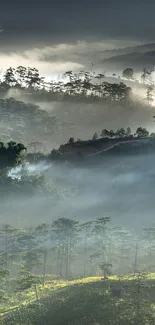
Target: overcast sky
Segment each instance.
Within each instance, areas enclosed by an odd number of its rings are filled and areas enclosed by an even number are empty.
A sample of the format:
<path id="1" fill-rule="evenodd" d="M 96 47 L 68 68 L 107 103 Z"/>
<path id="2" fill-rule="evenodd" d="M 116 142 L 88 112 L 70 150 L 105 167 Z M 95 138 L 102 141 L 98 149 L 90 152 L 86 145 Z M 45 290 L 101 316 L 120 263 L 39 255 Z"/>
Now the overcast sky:
<path id="1" fill-rule="evenodd" d="M 56 72 L 63 70 L 70 69 L 83 68 L 87 56 L 90 61 L 97 60 L 101 56 L 104 49 L 129 45 L 144 42 L 146 43 L 154 41 L 155 21 L 154 17 L 155 9 L 155 2 L 152 0 L 80 0 L 43 0 L 37 1 L 31 0 L 1 0 L 0 13 L 0 26 L 4 31 L 0 34 L 1 54 L 1 63 L 4 68 L 10 63 L 10 65 L 15 65 L 19 62 L 24 65 L 37 65 L 41 71 L 47 74 L 50 69 Z"/>

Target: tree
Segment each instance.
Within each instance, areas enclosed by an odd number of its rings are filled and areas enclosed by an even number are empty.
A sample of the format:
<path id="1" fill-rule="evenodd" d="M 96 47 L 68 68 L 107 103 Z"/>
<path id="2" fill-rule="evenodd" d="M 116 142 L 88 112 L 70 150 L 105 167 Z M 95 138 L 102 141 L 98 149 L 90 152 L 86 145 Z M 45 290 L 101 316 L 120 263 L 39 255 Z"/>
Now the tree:
<path id="1" fill-rule="evenodd" d="M 134 267 L 134 276 L 137 272 L 138 258 L 138 251 L 139 247 L 137 242 L 136 241 L 135 250 L 135 254 Z"/>
<path id="2" fill-rule="evenodd" d="M 65 92 L 67 92 L 70 96 L 75 95 L 77 87 L 79 89 L 80 84 L 80 80 L 77 78 L 76 74 L 72 73 L 74 72 L 70 70 L 70 71 L 65 72 L 63 76 L 69 80 L 64 84 Z"/>
<path id="3" fill-rule="evenodd" d="M 148 137 L 149 135 L 149 133 L 146 128 L 138 127 L 136 131 L 135 135 L 139 137 Z"/>
<path id="4" fill-rule="evenodd" d="M 86 275 L 86 270 L 88 254 L 87 255 L 88 247 L 88 239 L 92 234 L 92 229 L 93 221 L 88 221 L 90 222 L 82 223 L 84 224 L 80 225 L 80 229 L 83 231 L 84 235 L 84 278 Z"/>
<path id="5" fill-rule="evenodd" d="M 95 75 L 95 79 L 97 79 L 99 83 L 96 85 L 94 85 L 94 88 L 97 92 L 100 98 L 102 97 L 103 93 L 103 80 L 105 77 L 105 75 L 101 73 L 99 73 L 96 77 Z"/>
<path id="6" fill-rule="evenodd" d="M 103 262 L 100 264 L 100 268 L 103 272 L 103 274 L 104 278 L 105 278 L 110 275 L 111 275 L 111 272 L 112 264 Z"/>
<path id="7" fill-rule="evenodd" d="M 106 78 L 105 77 L 105 75 L 101 73 L 99 73 L 96 77 L 95 75 L 95 79 L 98 79 L 100 82 L 101 84 L 102 79 Z"/>
<path id="8" fill-rule="evenodd" d="M 22 66 L 18 66 L 15 71 L 15 73 L 17 81 L 17 85 L 21 87 L 25 87 L 26 85 L 26 84 L 27 68 Z"/>
<path id="9" fill-rule="evenodd" d="M 126 134 L 127 138 L 128 137 L 130 136 L 132 132 L 131 133 L 131 128 L 129 127 L 127 127 Z"/>
<path id="10" fill-rule="evenodd" d="M 63 74 L 65 75 L 63 76 L 68 78 L 70 83 L 72 82 L 74 78 L 73 75 L 73 71 L 72 70 L 68 70 L 70 71 L 67 71 Z"/>
<path id="11" fill-rule="evenodd" d="M 43 257 L 43 269 L 42 273 L 43 281 L 43 287 L 45 283 L 46 270 L 46 267 L 48 255 L 47 241 L 48 241 L 50 233 L 49 232 L 49 225 L 44 223 L 36 227 L 35 232 L 37 236 L 37 240 L 39 251 Z"/>
<path id="12" fill-rule="evenodd" d="M 1 147 L 1 149 L 3 152 L 4 157 L 4 161 L 6 161 L 6 165 L 9 166 L 13 166 L 18 164 L 21 163 L 24 152 L 27 150 L 25 146 L 21 143 L 17 143 L 13 141 L 9 141 L 11 142 L 8 142 L 6 148 L 4 152 L 4 147 Z"/>
<path id="13" fill-rule="evenodd" d="M 21 270 L 25 270 L 25 272 L 31 272 L 35 269 L 34 268 L 41 264 L 40 255 L 39 249 L 37 248 L 37 244 L 35 240 L 35 232 L 32 230 L 34 229 L 24 229 L 26 230 L 21 230 L 18 234 L 17 238 L 16 239 L 16 244 L 15 249 L 18 254 Z"/>
<path id="14" fill-rule="evenodd" d="M 147 84 L 145 83 L 148 82 L 151 74 L 152 72 L 152 70 L 148 71 L 145 67 L 143 70 L 142 76 L 141 74 L 141 79 L 143 84 Z"/>
<path id="15" fill-rule="evenodd" d="M 103 87 L 105 98 L 109 100 L 114 102 L 117 101 L 121 101 L 128 100 L 130 97 L 131 88 L 126 86 L 125 84 L 121 82 L 120 84 L 116 83 L 103 82 Z"/>
<path id="16" fill-rule="evenodd" d="M 122 75 L 124 75 L 122 76 L 129 80 L 132 79 L 133 79 L 133 69 L 131 68 L 127 68 L 123 71 Z"/>
<path id="17" fill-rule="evenodd" d="M 122 226 L 118 226 L 113 229 L 113 233 L 115 238 L 115 246 L 117 249 L 115 258 L 117 258 L 117 266 L 119 274 L 120 277 L 122 270 L 124 274 L 125 272 L 125 268 L 127 273 L 129 270 L 129 266 L 127 263 L 127 262 L 132 251 L 131 241 L 132 239 L 131 233 L 123 227 Z"/>
<path id="18" fill-rule="evenodd" d="M 37 285 L 41 283 L 41 282 L 40 278 L 36 275 L 32 274 L 31 273 L 24 270 L 25 271 L 21 271 L 16 281 L 16 292 L 20 292 L 23 293 L 23 291 L 30 289 L 32 287 L 34 287 L 35 290 L 36 300 L 38 300 L 38 294 Z"/>
<path id="19" fill-rule="evenodd" d="M 94 141 L 98 139 L 98 134 L 95 132 L 92 138 L 93 141 L 94 139 Z"/>
<path id="20" fill-rule="evenodd" d="M 144 67 L 143 72 L 141 76 L 142 83 L 144 83 L 145 85 L 147 74 L 148 76 L 148 72 L 147 69 L 145 69 Z"/>
<path id="21" fill-rule="evenodd" d="M 73 137 L 70 137 L 68 141 L 69 144 L 73 144 L 75 141 Z"/>
<path id="22" fill-rule="evenodd" d="M 88 94 L 88 92 L 90 92 L 92 88 L 92 86 L 91 81 L 92 77 L 91 73 L 86 71 L 87 72 L 84 72 L 83 80 L 81 84 L 82 88 L 82 91 L 81 92 L 83 96 L 87 96 Z"/>
<path id="23" fill-rule="evenodd" d="M 121 128 L 117 130 L 116 133 L 116 137 L 121 138 L 125 137 L 126 133 L 124 128 Z"/>
<path id="24" fill-rule="evenodd" d="M 78 234 L 79 232 L 78 227 L 79 221 L 77 221 L 65 218 L 60 218 L 58 219 L 52 223 L 52 233 L 55 240 L 55 242 L 57 250 L 57 271 L 59 275 L 63 276 L 64 272 L 64 267 L 65 269 L 65 276 L 67 277 L 72 274 L 71 273 L 71 262 L 72 258 L 74 255 L 74 247 L 78 239 Z"/>
<path id="25" fill-rule="evenodd" d="M 42 77 L 41 79 L 39 73 L 38 69 L 34 68 L 32 68 L 28 67 L 26 77 L 26 83 L 28 88 L 33 89 L 37 87 L 38 85 L 39 87 L 42 80 Z"/>
<path id="26" fill-rule="evenodd" d="M 149 86 L 147 89 L 146 98 L 145 97 L 146 101 L 147 99 L 148 105 L 152 105 L 150 104 L 154 101 L 153 94 L 154 90 L 153 87 Z"/>
<path id="27" fill-rule="evenodd" d="M 100 261 L 102 261 L 106 262 L 107 252 L 106 241 L 107 243 L 107 232 L 108 230 L 107 225 L 110 221 L 110 219 L 111 218 L 107 217 L 96 218 L 92 232 L 95 237 L 96 242 L 95 243 L 96 249 L 95 254 L 97 259 L 98 257 Z"/>
<path id="28" fill-rule="evenodd" d="M 107 129 L 103 129 L 101 132 L 101 137 L 109 137 L 109 131 Z"/>
<path id="29" fill-rule="evenodd" d="M 10 68 L 7 69 L 4 75 L 4 82 L 10 86 L 10 87 L 15 86 L 16 82 L 17 82 L 15 76 L 15 69 L 14 69 L 10 67 Z"/>
<path id="30" fill-rule="evenodd" d="M 109 131 L 109 137 L 111 138 L 115 137 L 116 134 L 115 133 L 112 129 Z"/>

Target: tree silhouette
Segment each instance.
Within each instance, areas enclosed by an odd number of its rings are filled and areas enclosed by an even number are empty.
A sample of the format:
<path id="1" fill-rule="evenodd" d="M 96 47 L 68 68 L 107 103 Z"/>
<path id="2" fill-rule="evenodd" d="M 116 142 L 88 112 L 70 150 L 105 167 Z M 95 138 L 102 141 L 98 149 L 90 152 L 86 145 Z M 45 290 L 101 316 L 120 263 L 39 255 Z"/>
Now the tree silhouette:
<path id="1" fill-rule="evenodd" d="M 92 140 L 97 140 L 98 138 L 98 136 L 96 132 L 95 132 L 92 138 Z"/>
<path id="2" fill-rule="evenodd" d="M 101 132 L 101 137 L 109 137 L 110 133 L 107 129 L 103 129 Z"/>
<path id="3" fill-rule="evenodd" d="M 146 128 L 138 127 L 136 131 L 135 135 L 139 137 L 148 137 L 149 135 L 149 133 Z"/>
<path id="4" fill-rule="evenodd" d="M 124 128 L 121 128 L 117 130 L 116 133 L 116 137 L 122 138 L 125 137 L 126 133 Z"/>
<path id="5" fill-rule="evenodd" d="M 127 127 L 126 134 L 127 138 L 128 137 L 130 136 L 132 132 L 131 133 L 131 128 L 129 127 Z"/>
<path id="6" fill-rule="evenodd" d="M 146 98 L 145 98 L 147 101 L 150 106 L 154 100 L 153 95 L 154 90 L 153 87 L 149 86 L 147 89 Z"/>
<path id="7" fill-rule="evenodd" d="M 15 70 L 16 69 L 14 69 L 10 67 L 10 68 L 7 69 L 4 75 L 4 82 L 11 87 L 16 85 Z"/>
<path id="8" fill-rule="evenodd" d="M 17 82 L 18 87 L 26 87 L 26 80 L 27 72 L 27 68 L 22 66 L 18 66 L 15 71 Z"/>
<path id="9" fill-rule="evenodd" d="M 26 84 L 28 88 L 32 89 L 38 86 L 40 86 L 40 84 L 42 80 L 42 77 L 41 79 L 39 73 L 38 69 L 34 68 L 30 68 L 29 66 L 27 71 L 26 78 Z"/>
<path id="10" fill-rule="evenodd" d="M 69 137 L 68 143 L 70 144 L 74 143 L 74 138 L 72 136 L 70 139 Z"/>
<path id="11" fill-rule="evenodd" d="M 132 79 L 133 79 L 133 69 L 131 68 L 127 68 L 123 71 L 122 75 L 124 75 L 122 76 L 129 80 Z"/>

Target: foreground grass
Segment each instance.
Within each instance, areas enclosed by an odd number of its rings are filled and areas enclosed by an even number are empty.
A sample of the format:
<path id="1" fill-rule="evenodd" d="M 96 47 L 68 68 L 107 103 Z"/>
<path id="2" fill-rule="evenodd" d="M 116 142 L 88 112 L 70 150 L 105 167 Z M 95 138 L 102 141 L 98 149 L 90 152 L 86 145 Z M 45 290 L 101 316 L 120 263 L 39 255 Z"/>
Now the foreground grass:
<path id="1" fill-rule="evenodd" d="M 9 311 L 1 313 L 1 324 L 18 325 L 77 325 L 94 324 L 94 322 L 104 325 L 118 324 L 122 325 L 135 324 L 132 317 L 136 317 L 136 310 L 135 306 L 136 302 L 136 297 L 132 297 L 130 290 L 126 293 L 124 297 L 120 299 L 112 296 L 109 287 L 110 283 L 121 286 L 125 284 L 134 284 L 135 278 L 131 276 L 127 276 L 120 279 L 114 276 L 103 282 L 100 277 L 92 277 L 70 281 L 46 281 L 44 288 L 38 287 L 39 298 L 36 302 L 35 293 L 32 289 L 26 293 L 22 305 L 11 306 Z M 145 317 L 154 317 L 150 315 L 150 307 L 153 314 L 153 310 L 155 302 L 155 274 L 148 274 L 145 279 L 147 295 L 149 300 L 149 308 L 147 303 L 143 304 L 143 299 L 141 302 L 141 313 L 145 322 Z M 17 310 L 10 310 L 15 307 Z M 155 325 L 155 317 L 153 320 Z M 115 321 L 118 319 L 119 323 Z M 154 324 L 150 322 L 149 324 Z"/>

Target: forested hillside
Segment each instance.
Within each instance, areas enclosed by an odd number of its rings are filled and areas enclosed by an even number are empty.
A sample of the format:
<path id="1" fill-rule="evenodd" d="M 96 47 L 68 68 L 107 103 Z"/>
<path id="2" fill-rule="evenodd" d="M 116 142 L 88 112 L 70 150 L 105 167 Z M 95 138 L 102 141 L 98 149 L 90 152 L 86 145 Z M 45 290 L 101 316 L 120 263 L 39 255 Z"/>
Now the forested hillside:
<path id="1" fill-rule="evenodd" d="M 132 118 L 137 110 L 149 115 L 146 120 L 153 124 L 153 89 L 146 84 L 146 97 L 143 103 L 133 98 L 132 89 L 124 83 L 109 83 L 103 74 L 95 75 L 85 71 L 78 75 L 69 70 L 65 75 L 66 81 L 47 84 L 40 76 L 36 69 L 18 67 L 18 69 L 9 68 L 0 83 L 0 193 L 1 212 L 0 217 L 0 313 L 2 324 L 25 325 L 51 324 L 51 316 L 55 324 L 64 325 L 61 314 L 66 325 L 86 325 L 90 321 L 96 321 L 100 324 L 135 325 L 154 325 L 154 275 L 155 271 L 154 256 L 155 235 L 154 218 L 154 177 L 155 133 L 141 122 L 130 127 L 127 119 L 125 126 L 122 121 L 116 126 L 108 127 L 101 113 L 105 110 L 111 111 L 111 124 L 116 115 L 120 121 L 121 111 Z M 56 108 L 52 110 L 42 108 L 44 97 L 51 106 L 54 101 L 63 104 L 55 115 Z M 95 117 L 97 113 L 101 122 L 96 129 Z M 148 299 L 143 289 L 143 285 L 147 286 Z M 92 123 L 94 127 L 87 132 L 87 126 Z M 136 303 L 132 290 L 136 292 L 138 303 Z M 37 98 L 41 105 L 33 104 Z M 10 90 L 15 98 L 9 98 Z M 31 104 L 27 104 L 29 99 L 33 100 Z M 21 102 L 17 97 L 21 94 Z M 85 106 L 78 109 L 84 102 Z M 72 308 L 68 318 L 67 313 Z M 104 322 L 106 314 L 108 321 Z"/>

